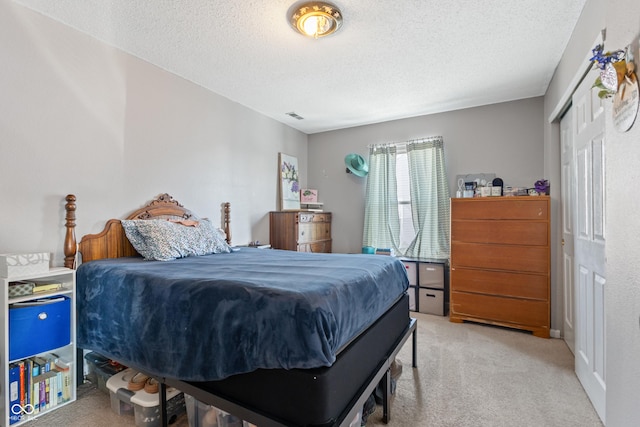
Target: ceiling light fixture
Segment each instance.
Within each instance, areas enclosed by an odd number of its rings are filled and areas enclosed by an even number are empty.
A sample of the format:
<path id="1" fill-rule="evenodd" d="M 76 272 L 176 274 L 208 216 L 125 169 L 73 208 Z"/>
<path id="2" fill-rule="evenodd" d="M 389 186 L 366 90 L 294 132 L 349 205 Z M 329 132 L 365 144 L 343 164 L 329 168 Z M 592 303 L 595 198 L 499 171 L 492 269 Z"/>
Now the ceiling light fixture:
<path id="1" fill-rule="evenodd" d="M 336 6 L 330 3 L 318 1 L 319 2 L 308 2 L 293 6 L 290 13 L 290 22 L 293 27 L 302 34 L 316 39 L 322 37 L 329 35 L 337 31 L 342 26 L 342 13 Z"/>

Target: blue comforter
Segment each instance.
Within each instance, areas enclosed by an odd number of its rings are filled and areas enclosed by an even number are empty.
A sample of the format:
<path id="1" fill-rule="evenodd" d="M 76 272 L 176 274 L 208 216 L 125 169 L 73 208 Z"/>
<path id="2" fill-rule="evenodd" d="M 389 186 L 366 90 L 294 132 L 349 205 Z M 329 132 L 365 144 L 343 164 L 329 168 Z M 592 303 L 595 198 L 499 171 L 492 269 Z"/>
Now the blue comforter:
<path id="1" fill-rule="evenodd" d="M 332 365 L 339 351 L 391 307 L 409 287 L 404 264 L 393 257 L 372 255 L 316 254 L 249 248 L 243 248 L 236 252 L 178 259 L 173 261 L 145 261 L 141 258 L 122 258 L 93 261 L 80 265 L 77 272 L 77 339 L 79 347 L 96 351 L 124 364 L 140 368 L 153 375 L 190 381 L 210 381 L 263 368 L 310 368 Z"/>

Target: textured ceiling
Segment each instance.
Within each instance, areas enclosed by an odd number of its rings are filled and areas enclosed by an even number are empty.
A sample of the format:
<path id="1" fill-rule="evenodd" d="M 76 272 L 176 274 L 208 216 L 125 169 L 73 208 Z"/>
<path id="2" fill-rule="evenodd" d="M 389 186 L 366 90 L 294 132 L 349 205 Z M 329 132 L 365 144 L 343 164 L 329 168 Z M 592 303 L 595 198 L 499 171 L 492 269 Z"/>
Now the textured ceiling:
<path id="1" fill-rule="evenodd" d="M 339 33 L 317 40 L 306 38 L 293 31 L 288 23 L 287 10 L 296 2 L 287 0 L 143 0 L 13 0 L 19 3 L 189 80 L 227 98 L 308 134 L 390 120 L 544 95 L 586 0 L 382 0 L 376 1 L 334 0 L 345 16 Z M 295 112 L 305 120 L 288 117 L 287 112 Z"/>

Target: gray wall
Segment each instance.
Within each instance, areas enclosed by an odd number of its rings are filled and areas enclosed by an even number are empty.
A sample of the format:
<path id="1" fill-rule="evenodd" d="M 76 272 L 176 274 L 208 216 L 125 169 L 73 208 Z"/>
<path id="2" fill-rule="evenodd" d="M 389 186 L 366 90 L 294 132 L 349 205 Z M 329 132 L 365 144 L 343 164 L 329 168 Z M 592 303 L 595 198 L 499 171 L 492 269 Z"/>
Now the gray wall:
<path id="1" fill-rule="evenodd" d="M 358 153 L 368 158 L 368 145 L 373 144 L 405 141 L 429 136 L 442 135 L 444 140 L 446 165 L 451 194 L 455 195 L 456 186 L 455 179 L 457 174 L 494 173 L 504 180 L 505 185 L 532 187 L 535 181 L 544 177 L 543 98 L 532 98 L 523 100 L 394 121 L 310 135 L 308 152 L 309 156 L 308 185 L 319 190 L 319 198 L 325 205 L 325 209 L 333 213 L 333 247 L 335 252 L 360 252 L 362 245 L 365 185 L 366 179 L 345 173 L 344 156 L 350 153 Z"/>
<path id="2" fill-rule="evenodd" d="M 307 159 L 307 136 L 299 132 L 65 26 L 7 1 L 0 1 L 0 154 L 0 189 L 3 205 L 0 215 L 0 253 L 38 251 L 54 253 L 54 265 L 61 265 L 64 233 L 64 195 L 74 193 L 77 197 L 77 236 L 100 231 L 107 218 L 121 218 L 165 191 L 196 213 L 220 222 L 221 203 L 231 201 L 233 241 L 240 244 L 255 240 L 268 241 L 268 212 L 277 208 L 277 158 L 280 151 L 298 157 L 303 186 L 306 181 Z"/>
<path id="3" fill-rule="evenodd" d="M 640 177 L 640 121 L 637 117 L 634 127 L 628 133 L 620 133 L 613 128 L 611 103 L 607 103 L 606 118 L 606 204 L 606 262 L 607 278 L 605 298 L 607 345 L 606 357 L 607 387 L 607 427 L 638 425 L 640 418 L 640 406 L 637 401 L 640 394 L 640 333 L 639 328 L 640 304 L 640 244 L 638 244 L 640 233 L 640 199 L 633 193 L 634 184 Z M 606 46 L 611 49 L 623 48 L 640 35 L 640 3 L 636 0 L 616 0 L 607 2 L 607 35 Z M 636 71 L 640 61 L 640 52 L 636 52 Z"/>

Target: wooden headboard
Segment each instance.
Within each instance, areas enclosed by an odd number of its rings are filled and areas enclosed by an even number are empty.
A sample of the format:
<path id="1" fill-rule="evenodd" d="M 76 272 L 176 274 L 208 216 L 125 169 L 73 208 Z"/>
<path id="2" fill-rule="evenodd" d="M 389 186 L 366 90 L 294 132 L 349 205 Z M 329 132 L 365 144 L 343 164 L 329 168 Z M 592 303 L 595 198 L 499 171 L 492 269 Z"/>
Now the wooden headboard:
<path id="1" fill-rule="evenodd" d="M 104 228 L 100 233 L 84 235 L 78 245 L 75 236 L 75 226 L 76 196 L 70 194 L 65 197 L 66 223 L 66 232 L 64 246 L 65 261 L 64 265 L 68 268 L 74 268 L 77 252 L 81 253 L 83 262 L 99 259 L 133 256 L 138 254 L 125 235 L 124 230 L 119 219 L 108 220 Z M 165 193 L 159 196 L 147 205 L 134 211 L 126 219 L 151 219 L 161 217 L 176 217 L 186 219 L 197 218 L 192 212 L 184 207 L 171 196 Z M 231 245 L 230 216 L 230 203 L 226 202 L 223 206 L 223 229 L 226 235 L 226 241 Z"/>

